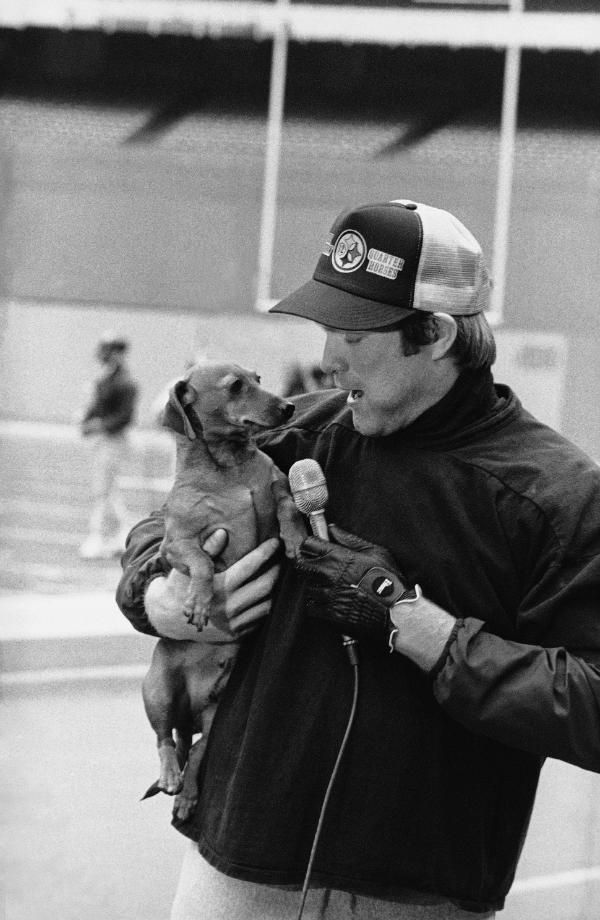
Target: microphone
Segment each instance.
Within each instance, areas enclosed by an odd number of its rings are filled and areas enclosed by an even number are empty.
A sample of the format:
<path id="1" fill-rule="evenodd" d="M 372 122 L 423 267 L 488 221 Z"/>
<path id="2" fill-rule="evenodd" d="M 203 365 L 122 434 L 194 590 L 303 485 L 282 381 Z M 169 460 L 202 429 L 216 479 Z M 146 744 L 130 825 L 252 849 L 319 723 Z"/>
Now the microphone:
<path id="1" fill-rule="evenodd" d="M 308 458 L 295 462 L 291 467 L 288 474 L 290 489 L 296 506 L 304 515 L 308 516 L 313 535 L 325 540 L 329 538 L 324 509 L 328 501 L 328 489 L 324 474 L 318 462 Z"/>
<path id="2" fill-rule="evenodd" d="M 308 517 L 313 536 L 326 540 L 330 539 L 324 510 L 329 498 L 326 480 L 320 464 L 314 459 L 307 458 L 295 462 L 290 468 L 288 474 L 289 486 L 295 504 L 299 511 Z M 343 634 L 342 639 L 352 665 L 356 666 L 358 662 L 355 646 L 358 642 L 353 638 Z"/>

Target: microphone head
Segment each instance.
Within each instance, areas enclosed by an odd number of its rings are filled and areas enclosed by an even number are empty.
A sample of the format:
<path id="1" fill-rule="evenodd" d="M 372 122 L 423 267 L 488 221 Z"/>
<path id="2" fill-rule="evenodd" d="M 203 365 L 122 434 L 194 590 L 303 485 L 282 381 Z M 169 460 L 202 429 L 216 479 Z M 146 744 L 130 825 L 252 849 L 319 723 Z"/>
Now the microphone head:
<path id="1" fill-rule="evenodd" d="M 328 491 L 325 476 L 318 462 L 308 458 L 295 462 L 290 468 L 288 475 L 290 488 L 296 506 L 303 514 L 307 515 L 323 510 L 328 500 Z"/>

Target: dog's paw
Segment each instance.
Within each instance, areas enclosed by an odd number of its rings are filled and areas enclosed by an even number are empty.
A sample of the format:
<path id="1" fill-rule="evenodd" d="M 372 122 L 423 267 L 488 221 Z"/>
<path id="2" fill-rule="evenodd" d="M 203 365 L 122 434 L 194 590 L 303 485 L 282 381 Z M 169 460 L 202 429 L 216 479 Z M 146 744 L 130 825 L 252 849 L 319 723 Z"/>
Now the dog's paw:
<path id="1" fill-rule="evenodd" d="M 281 539 L 284 544 L 286 557 L 293 560 L 298 556 L 301 544 L 308 534 L 305 519 L 285 489 L 281 492 L 281 485 L 279 495 L 275 491 L 278 485 L 276 482 L 272 487 L 278 500 L 277 505 L 277 513 Z"/>
<path id="2" fill-rule="evenodd" d="M 183 608 L 183 612 L 186 618 L 191 625 L 195 626 L 198 631 L 202 631 L 203 628 L 208 625 L 211 607 L 211 599 L 201 598 L 195 596 L 187 598 Z"/>
<path id="3" fill-rule="evenodd" d="M 161 791 L 170 796 L 177 795 L 181 790 L 183 783 L 182 772 L 178 770 L 171 770 L 163 775 L 162 772 L 158 782 L 158 786 Z"/>
<path id="4" fill-rule="evenodd" d="M 280 526 L 280 536 L 285 548 L 285 554 L 287 558 L 293 560 L 297 558 L 299 554 L 301 545 L 306 538 L 307 534 L 306 528 L 295 521 L 283 521 Z"/>
<path id="5" fill-rule="evenodd" d="M 156 784 L 159 790 L 169 795 L 175 795 L 181 791 L 183 783 L 183 775 L 180 769 L 175 750 L 171 743 L 164 743 L 159 746 L 160 772 L 159 778 Z"/>
<path id="6" fill-rule="evenodd" d="M 184 793 L 186 792 L 182 792 L 176 796 L 173 811 L 175 818 L 181 821 L 187 820 L 194 810 L 197 803 L 197 796 L 189 796 Z"/>

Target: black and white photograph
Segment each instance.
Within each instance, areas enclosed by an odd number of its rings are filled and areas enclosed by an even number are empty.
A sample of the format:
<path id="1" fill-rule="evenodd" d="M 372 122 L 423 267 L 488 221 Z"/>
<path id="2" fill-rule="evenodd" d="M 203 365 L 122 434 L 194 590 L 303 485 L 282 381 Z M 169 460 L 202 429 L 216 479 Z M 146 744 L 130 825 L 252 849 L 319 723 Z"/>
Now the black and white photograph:
<path id="1" fill-rule="evenodd" d="M 0 918 L 12 920 L 599 920 L 600 908 L 600 0 L 1 0 L 0 21 L 0 728 L 2 735 Z"/>

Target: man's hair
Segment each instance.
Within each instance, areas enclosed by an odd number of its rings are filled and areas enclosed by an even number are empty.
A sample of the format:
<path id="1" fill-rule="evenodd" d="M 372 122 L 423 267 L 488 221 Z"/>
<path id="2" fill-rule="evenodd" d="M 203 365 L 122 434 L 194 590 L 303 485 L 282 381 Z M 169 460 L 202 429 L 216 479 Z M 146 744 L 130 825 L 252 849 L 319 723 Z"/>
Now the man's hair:
<path id="1" fill-rule="evenodd" d="M 472 315 L 462 315 L 454 316 L 457 328 L 456 338 L 447 355 L 453 358 L 460 369 L 481 370 L 491 368 L 496 358 L 496 345 L 493 332 L 487 321 L 483 312 Z M 416 312 L 397 326 L 402 333 L 405 356 L 415 354 L 424 346 L 436 341 L 438 337 L 439 324 L 435 314 L 420 312 Z"/>

